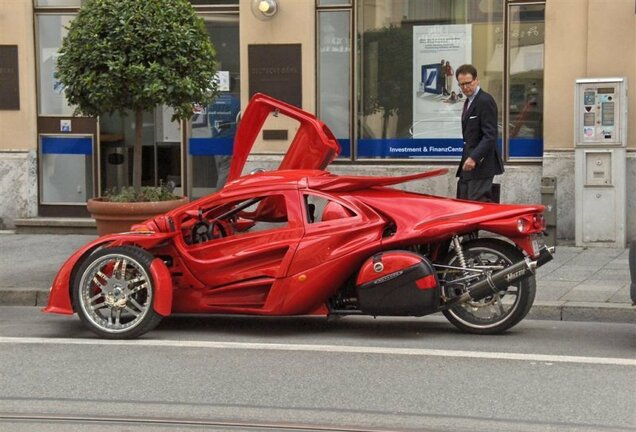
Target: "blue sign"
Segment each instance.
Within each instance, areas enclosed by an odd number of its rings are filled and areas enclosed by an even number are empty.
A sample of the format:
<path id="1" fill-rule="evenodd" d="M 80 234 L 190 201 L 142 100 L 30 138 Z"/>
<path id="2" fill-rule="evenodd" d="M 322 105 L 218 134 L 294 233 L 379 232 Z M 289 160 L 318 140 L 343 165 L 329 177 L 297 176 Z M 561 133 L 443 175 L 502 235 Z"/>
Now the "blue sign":
<path id="1" fill-rule="evenodd" d="M 41 148 L 42 154 L 76 154 L 91 155 L 93 152 L 93 142 L 91 137 L 58 136 L 41 136 Z"/>
<path id="2" fill-rule="evenodd" d="M 543 155 L 543 138 L 511 138 L 509 144 L 509 156 L 512 158 L 541 158 Z"/>
<path id="3" fill-rule="evenodd" d="M 338 138 L 337 140 L 341 148 L 341 152 L 340 153 L 339 158 L 344 158 L 349 159 L 351 155 L 351 143 L 350 139 L 346 139 Z"/>
<path id="4" fill-rule="evenodd" d="M 457 138 L 421 139 L 399 138 L 395 139 L 362 139 L 358 141 L 357 152 L 357 158 L 388 158 L 409 159 L 413 158 L 422 159 L 460 159 L 463 151 L 463 140 Z M 543 139 L 537 138 L 512 138 L 509 145 L 509 158 L 541 158 L 543 154 Z M 503 142 L 500 138 L 497 143 L 501 152 L 503 147 Z"/>
<path id="5" fill-rule="evenodd" d="M 229 137 L 224 138 L 222 137 L 216 138 L 204 137 L 198 138 L 194 137 L 189 139 L 189 154 L 193 156 L 207 156 L 228 155 L 232 155 L 234 137 Z"/>
<path id="6" fill-rule="evenodd" d="M 210 127 L 212 137 L 233 137 L 237 129 L 237 117 L 240 111 L 240 100 L 237 95 L 226 93 L 222 93 L 207 107 L 208 125 Z"/>
<path id="7" fill-rule="evenodd" d="M 443 84 L 445 77 L 442 73 L 440 64 L 428 64 L 421 66 L 421 74 L 420 91 L 430 93 L 437 94 L 441 94 L 443 91 Z"/>
<path id="8" fill-rule="evenodd" d="M 362 139 L 358 141 L 357 154 L 359 158 L 399 158 L 403 159 L 410 158 L 429 158 L 433 159 L 438 158 L 461 158 L 463 147 L 463 140 L 456 138 L 424 139 L 399 138 L 395 139 Z"/>

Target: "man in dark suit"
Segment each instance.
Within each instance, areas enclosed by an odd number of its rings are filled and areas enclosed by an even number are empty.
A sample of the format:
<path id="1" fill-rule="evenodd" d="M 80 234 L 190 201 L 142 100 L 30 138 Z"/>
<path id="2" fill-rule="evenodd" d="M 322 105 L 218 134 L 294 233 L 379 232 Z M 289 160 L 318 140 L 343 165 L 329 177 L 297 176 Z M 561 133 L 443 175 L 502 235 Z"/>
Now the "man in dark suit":
<path id="1" fill-rule="evenodd" d="M 462 117 L 462 132 L 464 143 L 462 158 L 456 175 L 459 179 L 457 186 L 457 198 L 464 199 L 489 202 L 493 201 L 492 192 L 493 177 L 504 172 L 503 162 L 497 144 L 498 131 L 497 122 L 497 106 L 492 96 L 480 88 L 476 68 L 472 65 L 466 64 L 457 68 L 455 75 L 461 90 L 466 97 Z"/>

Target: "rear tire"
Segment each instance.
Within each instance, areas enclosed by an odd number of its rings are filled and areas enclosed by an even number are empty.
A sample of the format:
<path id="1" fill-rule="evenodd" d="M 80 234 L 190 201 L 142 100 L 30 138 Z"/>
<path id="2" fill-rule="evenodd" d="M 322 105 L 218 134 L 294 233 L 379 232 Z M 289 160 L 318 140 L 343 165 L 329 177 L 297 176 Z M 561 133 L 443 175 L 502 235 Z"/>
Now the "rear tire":
<path id="1" fill-rule="evenodd" d="M 132 245 L 102 249 L 87 257 L 78 270 L 72 286 L 72 295 L 74 308 L 83 324 L 100 336 L 109 339 L 128 339 L 137 337 L 153 329 L 163 318 L 154 310 L 155 284 L 151 276 L 150 267 L 154 257 L 148 252 Z"/>
<path id="2" fill-rule="evenodd" d="M 494 294 L 479 301 L 470 301 L 456 306 L 443 312 L 447 319 L 458 328 L 463 331 L 476 334 L 499 334 L 519 323 L 528 313 L 534 301 L 536 290 L 536 283 L 534 275 L 526 279 L 511 285 Z M 488 266 L 505 268 L 524 259 L 524 254 L 511 244 L 499 239 L 477 239 L 461 244 L 467 267 Z M 445 281 L 442 287 L 442 294 L 449 299 L 465 293 L 470 286 L 462 283 L 456 283 L 452 281 L 463 277 L 470 273 L 464 272 L 454 273 L 449 269 L 442 274 L 441 279 Z M 462 268 L 458 253 L 453 249 L 443 264 Z M 470 285 L 485 277 L 481 276 L 470 281 Z"/>

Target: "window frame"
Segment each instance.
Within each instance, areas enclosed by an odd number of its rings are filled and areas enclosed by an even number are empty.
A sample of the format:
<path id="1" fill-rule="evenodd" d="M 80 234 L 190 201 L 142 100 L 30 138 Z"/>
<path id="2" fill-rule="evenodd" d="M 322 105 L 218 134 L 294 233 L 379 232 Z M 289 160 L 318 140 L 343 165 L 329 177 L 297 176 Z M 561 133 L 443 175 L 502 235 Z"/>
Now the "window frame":
<path id="1" fill-rule="evenodd" d="M 543 6 L 544 20 L 544 32 L 545 30 L 545 12 L 546 0 L 506 0 L 504 22 L 503 30 L 505 35 L 504 50 L 504 68 L 505 72 L 504 77 L 503 105 L 504 109 L 503 122 L 504 127 L 502 137 L 504 149 L 503 158 L 506 163 L 518 163 L 529 164 L 542 163 L 543 157 L 543 149 L 541 156 L 511 156 L 510 130 L 512 121 L 510 96 L 511 90 L 511 62 L 510 50 L 512 45 L 511 28 L 512 15 L 511 10 L 514 7 L 531 6 Z M 545 82 L 545 61 L 544 62 L 544 68 L 542 73 L 544 86 Z M 544 123 L 544 110 L 541 111 L 541 122 Z M 544 36 L 544 48 L 543 55 L 545 60 L 545 35 Z M 544 94 L 543 88 L 540 93 Z M 542 136 L 543 145 L 545 140 Z"/>
<path id="2" fill-rule="evenodd" d="M 355 95 L 357 68 L 356 56 L 357 48 L 357 38 L 354 37 L 356 29 L 356 8 L 351 0 L 343 0 L 342 4 L 322 5 L 320 0 L 316 0 L 315 25 L 316 30 L 315 47 L 315 58 L 316 70 L 315 91 L 316 97 L 315 110 L 317 117 L 324 121 L 321 117 L 320 64 L 320 17 L 322 13 L 336 12 L 343 13 L 348 13 L 349 17 L 349 76 L 347 77 L 349 90 L 348 95 L 349 105 L 348 109 L 349 113 L 349 139 L 344 144 L 349 147 L 346 151 L 343 147 L 341 142 L 341 154 L 345 155 L 339 157 L 333 162 L 342 162 L 349 163 L 355 161 L 355 147 L 357 140 L 356 134 L 357 130 L 355 123 L 357 108 L 357 99 Z"/>
<path id="3" fill-rule="evenodd" d="M 402 158 L 358 158 L 358 146 L 361 124 L 360 118 L 361 99 L 363 90 L 362 67 L 362 55 L 359 40 L 359 31 L 362 25 L 359 18 L 363 12 L 358 9 L 365 7 L 365 2 L 349 2 L 343 1 L 341 5 L 323 5 L 320 0 L 316 0 L 316 69 L 318 76 L 320 72 L 319 54 L 320 28 L 320 13 L 326 11 L 350 11 L 351 60 L 350 95 L 351 106 L 350 113 L 350 146 L 351 152 L 348 158 L 339 158 L 333 163 L 377 163 L 380 159 L 382 164 L 419 164 L 424 163 L 433 165 L 455 163 L 459 159 L 453 158 L 430 158 L 426 157 L 410 159 Z M 503 43 L 503 67 L 501 90 L 501 130 L 499 138 L 499 143 L 504 161 L 508 164 L 533 164 L 542 163 L 543 155 L 536 157 L 520 157 L 510 156 L 510 99 L 509 95 L 510 73 L 510 8 L 526 5 L 545 5 L 547 0 L 499 0 L 501 4 L 496 4 L 498 11 L 500 5 L 502 14 L 501 20 L 489 23 L 494 26 L 501 26 L 504 32 Z M 320 82 L 319 77 L 316 81 L 316 112 L 320 118 Z M 541 123 L 546 120 L 542 116 Z M 542 74 L 545 76 L 545 67 Z"/>

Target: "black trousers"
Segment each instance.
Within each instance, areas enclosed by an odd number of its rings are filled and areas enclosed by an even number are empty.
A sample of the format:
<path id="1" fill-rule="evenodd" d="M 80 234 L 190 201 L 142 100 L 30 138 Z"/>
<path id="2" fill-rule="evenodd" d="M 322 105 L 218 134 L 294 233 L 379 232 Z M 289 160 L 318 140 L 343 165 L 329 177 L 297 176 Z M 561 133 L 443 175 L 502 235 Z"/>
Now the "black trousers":
<path id="1" fill-rule="evenodd" d="M 457 198 L 476 201 L 489 202 L 493 202 L 492 190 L 493 178 L 495 177 L 475 179 L 464 179 L 460 177 L 457 183 Z"/>

